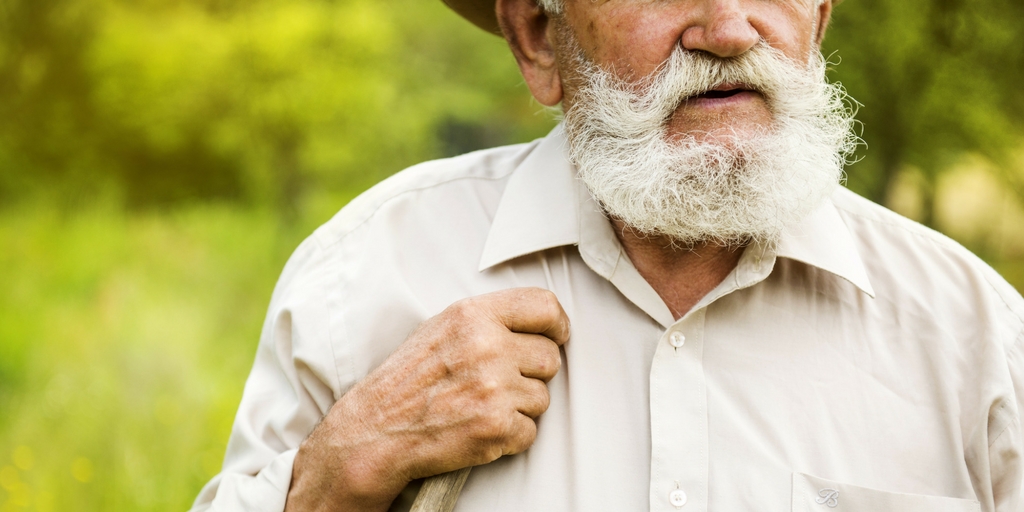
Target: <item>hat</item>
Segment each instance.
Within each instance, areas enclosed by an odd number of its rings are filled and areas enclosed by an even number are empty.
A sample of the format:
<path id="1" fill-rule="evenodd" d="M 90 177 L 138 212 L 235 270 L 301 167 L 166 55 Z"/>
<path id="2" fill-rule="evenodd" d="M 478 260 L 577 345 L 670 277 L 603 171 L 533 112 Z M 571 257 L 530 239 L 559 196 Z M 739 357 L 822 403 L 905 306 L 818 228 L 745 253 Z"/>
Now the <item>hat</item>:
<path id="1" fill-rule="evenodd" d="M 495 35 L 501 34 L 497 20 L 495 10 L 495 4 L 494 0 L 443 0 L 451 9 L 480 28 Z M 833 4 L 837 5 L 844 0 L 833 0 Z"/>
<path id="2" fill-rule="evenodd" d="M 486 31 L 497 35 L 501 34 L 497 20 L 495 10 L 495 0 L 443 0 L 451 9 L 480 28 Z"/>

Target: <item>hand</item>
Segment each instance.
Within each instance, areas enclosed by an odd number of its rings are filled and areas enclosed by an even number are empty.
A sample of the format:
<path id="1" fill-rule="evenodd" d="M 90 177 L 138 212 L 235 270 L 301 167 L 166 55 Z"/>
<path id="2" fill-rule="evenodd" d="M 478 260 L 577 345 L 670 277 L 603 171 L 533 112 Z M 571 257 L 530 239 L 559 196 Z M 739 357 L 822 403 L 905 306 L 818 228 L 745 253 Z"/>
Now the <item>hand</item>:
<path id="1" fill-rule="evenodd" d="M 522 452 L 532 444 L 536 435 L 536 419 L 550 404 L 546 384 L 561 366 L 559 347 L 569 338 L 569 321 L 553 293 L 534 287 L 502 291 L 462 300 L 421 324 L 391 356 L 341 398 L 303 444 L 296 457 L 286 510 L 385 510 L 411 480 L 492 461 L 504 455 Z"/>

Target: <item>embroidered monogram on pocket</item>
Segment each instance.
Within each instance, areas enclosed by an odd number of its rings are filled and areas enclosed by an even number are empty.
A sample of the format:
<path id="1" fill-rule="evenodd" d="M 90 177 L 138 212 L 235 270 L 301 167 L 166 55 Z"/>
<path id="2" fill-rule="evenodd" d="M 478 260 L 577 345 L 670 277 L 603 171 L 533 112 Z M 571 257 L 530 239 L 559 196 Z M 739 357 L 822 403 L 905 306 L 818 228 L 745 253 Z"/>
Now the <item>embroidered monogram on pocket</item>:
<path id="1" fill-rule="evenodd" d="M 828 506 L 830 508 L 835 508 L 838 504 L 839 493 L 836 489 L 828 488 L 823 488 L 818 493 L 819 498 L 814 499 L 816 503 Z"/>
<path id="2" fill-rule="evenodd" d="M 865 487 L 830 480 L 801 473 L 793 473 L 792 512 L 840 512 L 981 512 L 980 503 L 975 500 L 936 495 L 916 494 Z"/>

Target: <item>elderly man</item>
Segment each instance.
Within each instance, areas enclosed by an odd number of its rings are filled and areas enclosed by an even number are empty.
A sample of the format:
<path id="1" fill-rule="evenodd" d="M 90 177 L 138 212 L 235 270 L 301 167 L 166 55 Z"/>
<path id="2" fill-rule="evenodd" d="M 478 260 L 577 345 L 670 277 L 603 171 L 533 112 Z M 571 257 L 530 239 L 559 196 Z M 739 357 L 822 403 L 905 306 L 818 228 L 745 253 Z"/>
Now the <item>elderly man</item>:
<path id="1" fill-rule="evenodd" d="M 407 508 L 421 478 L 475 465 L 456 509 L 464 511 L 1021 511 L 1022 445 L 1020 414 L 1024 380 L 1024 300 L 995 273 L 955 243 L 838 187 L 845 159 L 856 143 L 841 87 L 826 82 L 819 48 L 833 6 L 830 0 L 480 0 L 450 0 L 452 7 L 478 25 L 504 33 L 534 98 L 546 106 L 563 105 L 565 121 L 543 140 L 419 165 L 394 176 L 354 201 L 301 245 L 279 279 L 221 472 L 199 495 L 195 510 L 381 511 Z"/>

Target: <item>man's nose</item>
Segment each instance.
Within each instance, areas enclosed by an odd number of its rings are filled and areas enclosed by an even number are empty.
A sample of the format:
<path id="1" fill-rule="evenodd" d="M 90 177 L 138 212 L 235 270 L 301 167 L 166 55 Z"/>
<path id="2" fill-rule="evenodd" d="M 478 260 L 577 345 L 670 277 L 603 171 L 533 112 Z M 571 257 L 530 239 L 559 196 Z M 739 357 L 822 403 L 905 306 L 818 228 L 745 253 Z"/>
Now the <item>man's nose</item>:
<path id="1" fill-rule="evenodd" d="M 743 0 L 702 0 L 697 15 L 683 32 L 681 42 L 685 49 L 706 51 L 719 57 L 735 57 L 747 51 L 759 42 L 760 35 L 750 21 L 748 12 L 743 9 L 742 4 Z"/>

